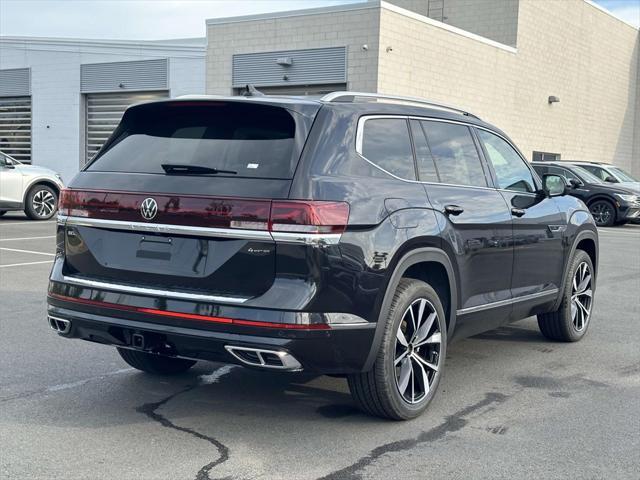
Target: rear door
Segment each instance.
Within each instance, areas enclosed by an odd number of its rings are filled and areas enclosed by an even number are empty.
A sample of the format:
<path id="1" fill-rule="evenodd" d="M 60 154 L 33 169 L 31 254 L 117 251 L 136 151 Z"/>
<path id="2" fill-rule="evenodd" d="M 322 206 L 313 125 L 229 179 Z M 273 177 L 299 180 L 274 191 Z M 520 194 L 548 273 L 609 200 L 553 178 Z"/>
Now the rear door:
<path id="1" fill-rule="evenodd" d="M 438 216 L 443 233 L 443 246 L 456 260 L 459 281 L 457 335 L 466 336 L 489 329 L 506 321 L 510 313 L 511 275 L 513 260 L 511 214 L 503 197 L 491 184 L 490 176 L 483 166 L 477 145 L 470 129 L 467 125 L 430 120 L 413 120 L 412 125 L 420 178 L 424 181 L 429 200 Z"/>
<path id="2" fill-rule="evenodd" d="M 65 239 L 66 257 L 64 271 L 71 281 L 130 285 L 138 288 L 159 289 L 196 294 L 244 298 L 260 295 L 270 287 L 275 277 L 275 246 L 268 229 L 272 199 L 287 198 L 292 177 L 317 106 L 302 114 L 279 106 L 238 101 L 168 101 L 137 106 L 128 110 L 114 134 L 86 169 L 76 177 L 62 199 L 61 214 L 66 216 Z M 168 165 L 185 169 L 172 170 Z"/>
<path id="3" fill-rule="evenodd" d="M 501 194 L 509 205 L 513 223 L 514 260 L 511 290 L 515 305 L 523 302 L 540 303 L 540 298 L 549 297 L 553 299 L 561 284 L 564 261 L 563 234 L 566 228 L 566 218 L 560 211 L 554 199 L 548 197 L 540 192 L 540 186 L 527 162 L 520 155 L 510 143 L 500 136 L 482 129 L 475 129 Z"/>

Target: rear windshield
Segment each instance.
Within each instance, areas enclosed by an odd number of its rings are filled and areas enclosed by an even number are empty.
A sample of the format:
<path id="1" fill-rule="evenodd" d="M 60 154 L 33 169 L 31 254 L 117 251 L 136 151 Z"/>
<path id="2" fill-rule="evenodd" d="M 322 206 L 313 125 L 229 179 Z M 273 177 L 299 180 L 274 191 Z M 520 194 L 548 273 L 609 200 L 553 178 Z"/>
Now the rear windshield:
<path id="1" fill-rule="evenodd" d="M 108 143 L 86 169 L 90 171 L 166 174 L 162 164 L 205 167 L 231 172 L 218 174 L 222 176 L 270 178 L 292 178 L 300 152 L 300 142 L 296 140 L 299 129 L 293 116 L 301 116 L 284 108 L 239 102 L 166 102 L 133 107 L 127 111 L 120 125 Z"/>

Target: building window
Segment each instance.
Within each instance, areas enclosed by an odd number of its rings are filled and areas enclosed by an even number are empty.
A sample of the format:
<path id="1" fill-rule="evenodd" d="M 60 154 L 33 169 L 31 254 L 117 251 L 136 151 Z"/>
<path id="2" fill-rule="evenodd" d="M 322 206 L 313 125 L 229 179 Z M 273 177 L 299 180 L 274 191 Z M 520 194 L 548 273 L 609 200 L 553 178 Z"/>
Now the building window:
<path id="1" fill-rule="evenodd" d="M 534 162 L 543 161 L 557 161 L 561 160 L 561 154 L 557 153 L 541 152 L 537 151 L 533 151 L 533 156 L 532 158 Z"/>

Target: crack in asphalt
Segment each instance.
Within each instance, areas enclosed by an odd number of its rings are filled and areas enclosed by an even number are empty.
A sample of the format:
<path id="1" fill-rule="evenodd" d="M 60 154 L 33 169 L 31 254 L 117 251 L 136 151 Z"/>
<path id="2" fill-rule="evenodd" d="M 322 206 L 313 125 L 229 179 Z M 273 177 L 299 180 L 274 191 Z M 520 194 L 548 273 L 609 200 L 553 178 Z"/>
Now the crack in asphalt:
<path id="1" fill-rule="evenodd" d="M 178 426 L 164 416 L 157 412 L 158 409 L 180 395 L 184 394 L 193 390 L 203 383 L 188 386 L 182 390 L 172 394 L 160 401 L 154 402 L 146 403 L 136 408 L 136 411 L 144 414 L 164 427 L 173 429 L 188 434 L 205 441 L 215 446 L 219 453 L 219 458 L 207 464 L 200 468 L 196 475 L 195 480 L 213 480 L 208 474 L 213 468 L 225 462 L 229 459 L 230 450 L 223 443 L 212 437 L 203 434 L 190 428 Z M 226 369 L 223 374 L 229 372 Z M 223 367 L 217 371 L 224 369 Z"/>
<path id="2" fill-rule="evenodd" d="M 318 480 L 333 480 L 360 479 L 362 470 L 373 463 L 385 454 L 401 452 L 414 448 L 423 443 L 430 442 L 442 439 L 446 434 L 458 431 L 465 427 L 469 421 L 465 417 L 482 408 L 497 403 L 502 403 L 507 400 L 508 396 L 497 392 L 490 392 L 485 394 L 485 398 L 476 403 L 466 407 L 447 417 L 443 423 L 427 431 L 421 432 L 417 437 L 388 443 L 375 448 L 368 455 L 363 457 L 356 462 L 349 466 L 331 473 Z"/>

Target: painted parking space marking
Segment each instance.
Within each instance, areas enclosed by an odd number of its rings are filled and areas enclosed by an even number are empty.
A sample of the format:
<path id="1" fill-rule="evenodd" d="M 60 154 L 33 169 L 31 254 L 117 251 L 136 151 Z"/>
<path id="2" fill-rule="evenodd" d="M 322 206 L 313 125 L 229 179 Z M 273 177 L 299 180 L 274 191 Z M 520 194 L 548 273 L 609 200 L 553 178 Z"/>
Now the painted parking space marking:
<path id="1" fill-rule="evenodd" d="M 33 240 L 44 239 L 55 238 L 55 235 L 49 235 L 47 236 L 26 237 L 14 238 L 10 238 L 0 239 L 0 242 L 17 241 Z"/>
<path id="2" fill-rule="evenodd" d="M 30 221 L 26 221 L 22 222 L 0 222 L 0 226 L 22 225 L 23 226 L 42 225 L 53 224 L 57 222 L 55 221 L 40 221 L 36 222 Z"/>
<path id="3" fill-rule="evenodd" d="M 44 260 L 46 261 L 29 262 L 13 264 L 1 265 L 0 264 L 0 268 L 16 267 L 20 266 L 24 266 L 42 264 L 48 264 L 53 263 L 53 260 Z"/>
<path id="4" fill-rule="evenodd" d="M 14 252 L 25 253 L 41 255 L 51 256 L 55 256 L 55 254 L 51 253 L 42 252 L 36 251 L 19 249 L 3 247 L 0 247 L 0 250 L 5 251 L 10 251 Z"/>

